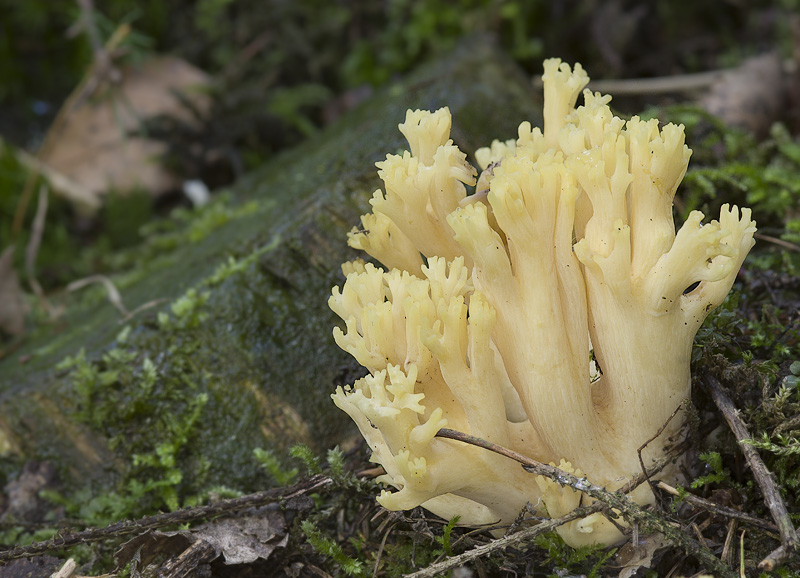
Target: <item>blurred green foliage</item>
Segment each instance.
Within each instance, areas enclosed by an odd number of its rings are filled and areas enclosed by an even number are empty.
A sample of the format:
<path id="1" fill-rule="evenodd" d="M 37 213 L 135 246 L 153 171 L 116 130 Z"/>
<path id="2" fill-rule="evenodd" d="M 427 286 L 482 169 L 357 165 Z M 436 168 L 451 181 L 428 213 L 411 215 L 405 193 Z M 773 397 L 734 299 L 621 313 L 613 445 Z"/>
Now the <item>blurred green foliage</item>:
<path id="1" fill-rule="evenodd" d="M 377 85 L 386 82 L 392 75 L 405 70 L 427 56 L 451 49 L 464 34 L 489 31 L 496 33 L 511 55 L 522 62 L 542 58 L 543 47 L 539 34 L 547 3 L 515 1 L 501 2 L 489 0 L 462 0 L 455 2 L 444 0 L 429 0 L 422 2 L 407 0 L 391 0 L 381 3 L 386 24 L 379 34 L 365 34 L 357 40 L 344 59 L 341 70 L 342 80 L 345 85 L 356 85 L 366 83 Z"/>
<path id="2" fill-rule="evenodd" d="M 0 104 L 5 112 L 0 114 L 0 134 L 10 135 L 17 144 L 34 145 L 40 140 L 45 128 L 56 112 L 60 104 L 88 70 L 92 60 L 92 49 L 87 37 L 76 25 L 79 21 L 80 11 L 76 0 L 36 0 L 21 2 L 14 0 L 0 0 Z M 127 56 L 135 56 L 153 48 L 152 39 L 162 38 L 167 30 L 169 12 L 167 4 L 156 0 L 133 1 L 129 0 L 104 0 L 100 11 L 95 12 L 96 25 L 102 38 L 109 38 L 117 26 L 127 23 L 134 23 L 134 30 L 122 46 Z"/>
<path id="3" fill-rule="evenodd" d="M 103 41 L 124 23 L 134 27 L 122 48 L 121 64 L 155 53 L 174 52 L 212 74 L 214 105 L 208 120 L 200 129 L 164 121 L 149 128 L 151 136 L 171 143 L 171 167 L 186 177 L 201 178 L 213 188 L 260 164 L 277 151 L 309 137 L 364 95 L 428 58 L 434 57 L 470 35 L 489 33 L 530 73 L 537 74 L 542 58 L 555 55 L 582 62 L 595 79 L 607 75 L 642 76 L 700 69 L 751 53 L 766 41 L 781 44 L 786 21 L 779 16 L 794 8 L 788 0 L 711 8 L 684 0 L 650 6 L 628 0 L 605 3 L 594 0 L 379 0 L 173 0 L 108 0 L 95 2 L 94 19 Z M 713 216 L 724 201 L 753 207 L 761 233 L 792 243 L 800 243 L 800 144 L 785 127 L 776 124 L 766 142 L 758 143 L 748 134 L 730 129 L 698 109 L 677 107 L 654 111 L 662 119 L 685 123 L 694 155 L 677 203 L 683 218 L 694 208 Z M 87 36 L 77 28 L 81 13 L 76 0 L 0 0 L 0 133 L 18 146 L 36 145 L 62 101 L 90 69 L 92 53 Z M 69 206 L 53 198 L 38 264 L 46 289 L 97 270 L 112 250 L 136 244 L 146 233 L 139 228 L 153 216 L 147 195 L 111 196 L 94 228 L 81 231 Z M 26 228 L 12 239 L 10 226 L 27 173 L 7 147 L 0 149 L 0 240 L 26 247 L 36 202 L 30 202 L 24 220 Z M 800 254 L 775 250 L 758 257 L 761 267 L 800 271 Z M 208 167 L 209 150 L 226 166 Z M 690 50 L 691 39 L 703 41 L 703 50 Z M 605 32 L 613 27 L 615 34 L 611 45 Z M 18 269 L 22 272 L 22 251 L 18 251 Z"/>
<path id="4" fill-rule="evenodd" d="M 121 25 L 130 24 L 133 30 L 119 53 L 126 63 L 151 53 L 173 53 L 212 74 L 214 105 L 201 129 L 162 119 L 148 128 L 150 134 L 171 144 L 169 166 L 188 178 L 200 178 L 215 188 L 260 164 L 275 153 L 310 136 L 364 96 L 423 61 L 441 54 L 469 36 L 477 43 L 488 33 L 530 74 L 539 74 L 542 59 L 551 55 L 582 63 L 596 79 L 606 76 L 646 76 L 711 68 L 725 59 L 733 61 L 757 50 L 767 35 L 779 45 L 788 34 L 780 14 L 792 8 L 777 0 L 748 5 L 733 3 L 711 7 L 687 0 L 649 5 L 631 0 L 604 2 L 597 0 L 220 0 L 108 0 L 95 2 L 94 20 L 104 41 Z M 64 99 L 91 67 L 92 53 L 87 36 L 79 25 L 81 14 L 76 0 L 0 0 L 0 133 L 16 145 L 35 148 Z M 217 160 L 209 166 L 209 150 Z"/>
<path id="5" fill-rule="evenodd" d="M 87 276 L 98 270 L 108 270 L 119 258 L 113 251 L 135 245 L 141 242 L 140 227 L 152 219 L 153 211 L 151 194 L 135 189 L 123 195 L 110 191 L 98 216 L 96 225 L 88 229 L 86 219 L 78 215 L 68 201 L 49 192 L 46 225 L 43 229 L 40 249 L 37 255 L 35 273 L 44 289 L 63 286 L 75 279 Z M 24 226 L 18 231 L 13 231 L 13 222 L 18 206 L 19 197 L 25 186 L 28 170 L 19 160 L 16 149 L 0 140 L 0 249 L 14 243 L 16 248 L 14 262 L 23 282 L 27 284 L 27 271 L 25 267 L 25 250 L 31 239 L 33 222 L 41 190 L 37 184 L 34 188 L 35 193 L 23 216 Z"/>
<path id="6" fill-rule="evenodd" d="M 493 34 L 510 55 L 531 72 L 538 73 L 542 57 L 557 55 L 582 62 L 598 79 L 606 74 L 644 76 L 668 72 L 664 67 L 694 70 L 713 65 L 721 53 L 737 58 L 751 50 L 764 34 L 783 34 L 777 11 L 792 9 L 779 2 L 760 2 L 756 7 L 729 3 L 720 8 L 686 0 L 648 5 L 628 0 L 606 3 L 595 0 L 335 0 L 172 0 L 107 0 L 95 2 L 95 21 L 104 40 L 122 23 L 131 23 L 134 31 L 123 50 L 128 58 L 148 50 L 178 54 L 218 78 L 219 115 L 231 114 L 235 136 L 270 147 L 287 145 L 306 135 L 323 120 L 323 106 L 331 96 L 361 85 L 379 86 L 422 61 L 447 51 L 466 36 L 487 32 Z M 0 134 L 14 132 L 18 144 L 34 143 L 38 133 L 27 130 L 32 126 L 45 127 L 60 103 L 88 69 L 92 55 L 87 37 L 76 24 L 81 15 L 76 0 L 0 0 L 0 104 L 14 108 L 14 115 L 0 115 Z M 703 49 L 690 48 L 701 37 Z M 254 106 L 271 102 L 270 111 Z M 271 95 L 279 87 L 283 94 Z"/>
<path id="7" fill-rule="evenodd" d="M 781 271 L 797 277 L 800 273 L 800 139 L 792 135 L 784 124 L 774 124 L 767 139 L 759 142 L 749 133 L 726 126 L 714 117 L 697 108 L 680 106 L 660 109 L 657 113 L 662 121 L 680 123 L 686 126 L 686 140 L 693 152 L 689 168 L 677 196 L 676 203 L 682 221 L 693 210 L 700 210 L 710 219 L 719 214 L 719 207 L 725 203 L 751 208 L 762 240 L 749 262 L 765 270 Z M 796 244 L 794 249 L 780 242 Z"/>

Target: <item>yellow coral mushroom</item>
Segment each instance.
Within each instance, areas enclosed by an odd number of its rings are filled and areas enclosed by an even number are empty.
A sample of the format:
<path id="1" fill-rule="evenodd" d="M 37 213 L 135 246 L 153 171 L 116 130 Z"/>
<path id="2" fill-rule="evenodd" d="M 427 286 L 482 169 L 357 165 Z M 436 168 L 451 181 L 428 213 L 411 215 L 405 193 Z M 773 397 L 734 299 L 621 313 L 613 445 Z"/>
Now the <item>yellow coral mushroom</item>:
<path id="1" fill-rule="evenodd" d="M 614 117 L 608 106 L 611 97 L 584 91 L 584 104 L 576 109 L 577 96 L 589 80 L 582 68 L 551 59 L 544 63 L 544 131 L 522 122 L 516 141 L 498 142 L 476 152 L 481 177 L 450 139 L 450 110 L 410 111 L 400 127 L 412 150 L 377 163 L 384 186 L 371 199 L 372 210 L 348 241 L 385 265 L 387 270 L 359 262 L 345 264 L 346 282 L 333 290 L 330 305 L 346 325 L 334 330 L 335 341 L 370 371 L 368 376 L 332 395 L 336 404 L 353 418 L 386 473 L 383 479 L 394 491 L 383 491 L 378 501 L 393 511 L 421 506 L 448 519 L 457 514 L 466 523 L 511 523 L 527 502 L 550 516 L 564 515 L 588 499 L 543 477 L 534 478 L 508 458 L 434 435 L 445 426 L 488 440 L 545 463 L 554 463 L 611 490 L 620 488 L 641 470 L 637 449 L 650 440 L 642 456 L 648 468 L 678 439 L 684 420 L 682 411 L 655 440 L 651 440 L 690 393 L 690 356 L 694 335 L 709 311 L 722 302 L 753 242 L 755 227 L 748 210 L 723 205 L 719 220 L 702 225 L 703 214 L 694 211 L 676 234 L 672 218 L 672 200 L 690 160 L 682 126 Z M 618 527 L 598 513 L 558 528 L 569 544 L 616 543 L 623 537 Z M 641 485 L 630 496 L 642 505 L 654 500 L 648 485 Z M 678 468 L 666 468 L 660 475 L 674 480 Z M 466 188 L 478 184 L 472 196 Z"/>

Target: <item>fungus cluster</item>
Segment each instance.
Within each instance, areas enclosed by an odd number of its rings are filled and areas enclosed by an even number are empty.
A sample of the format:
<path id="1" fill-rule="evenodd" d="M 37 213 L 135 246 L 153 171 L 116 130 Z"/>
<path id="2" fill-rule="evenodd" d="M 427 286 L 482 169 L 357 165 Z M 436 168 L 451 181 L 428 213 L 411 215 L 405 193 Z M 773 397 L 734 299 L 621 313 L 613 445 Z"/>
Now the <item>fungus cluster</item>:
<path id="1" fill-rule="evenodd" d="M 551 59 L 544 63 L 544 130 L 521 123 L 516 140 L 497 142 L 476 152 L 480 175 L 450 138 L 450 110 L 409 111 L 400 128 L 411 150 L 377 163 L 384 188 L 373 193 L 372 210 L 349 235 L 349 243 L 383 264 L 383 269 L 359 260 L 342 265 L 347 281 L 334 289 L 328 304 L 345 324 L 333 331 L 336 342 L 370 372 L 366 377 L 336 391 L 332 400 L 354 420 L 372 450 L 372 460 L 383 466 L 388 489 L 377 500 L 388 509 L 401 510 L 421 506 L 447 519 L 458 514 L 466 524 L 512 523 L 526 503 L 554 518 L 588 501 L 580 492 L 525 472 L 516 462 L 483 449 L 434 436 L 444 426 L 497 443 L 544 463 L 551 463 L 614 491 L 642 470 L 637 450 L 650 439 L 641 457 L 648 468 L 678 439 L 685 418 L 681 410 L 658 437 L 651 440 L 690 393 L 690 356 L 694 335 L 709 312 L 724 300 L 751 245 L 755 228 L 749 210 L 723 205 L 719 219 L 702 225 L 703 213 L 693 211 L 676 234 L 671 205 L 690 158 L 682 127 L 634 117 L 626 121 L 611 114 L 608 97 L 585 89 L 583 106 L 574 107 L 589 78 L 582 68 Z M 561 526 L 558 531 L 570 545 L 619 542 L 621 530 L 599 513 Z M 643 483 L 630 496 L 642 505 L 653 501 L 651 490 Z M 666 468 L 660 475 L 677 477 L 677 468 Z"/>

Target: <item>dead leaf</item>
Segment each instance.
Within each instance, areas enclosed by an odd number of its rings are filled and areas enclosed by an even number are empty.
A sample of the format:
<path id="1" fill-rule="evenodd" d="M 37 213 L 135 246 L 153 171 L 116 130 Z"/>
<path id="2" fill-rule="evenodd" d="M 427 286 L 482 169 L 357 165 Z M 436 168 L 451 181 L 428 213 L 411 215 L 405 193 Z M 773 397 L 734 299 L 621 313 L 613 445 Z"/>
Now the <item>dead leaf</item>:
<path id="1" fill-rule="evenodd" d="M 661 534 L 655 533 L 646 536 L 639 540 L 637 547 L 629 542 L 620 549 L 616 556 L 616 561 L 620 568 L 619 578 L 629 578 L 637 573 L 639 569 L 644 568 L 646 569 L 651 567 L 654 555 L 658 549 L 669 547 L 671 544 Z"/>
<path id="2" fill-rule="evenodd" d="M 13 267 L 14 246 L 9 246 L 0 256 L 0 331 L 16 337 L 24 334 L 24 324 L 27 307 L 17 273 Z"/>
<path id="3" fill-rule="evenodd" d="M 285 521 L 282 511 L 270 509 L 261 515 L 250 515 L 237 518 L 228 518 L 212 522 L 196 528 L 194 534 L 212 544 L 222 552 L 227 565 L 251 563 L 259 559 L 267 559 L 275 548 L 285 546 L 288 536 L 285 531 Z"/>
<path id="4" fill-rule="evenodd" d="M 100 208 L 101 202 L 95 193 L 85 188 L 80 184 L 68 178 L 39 160 L 34 156 L 20 149 L 14 149 L 13 153 L 20 163 L 27 168 L 45 177 L 54 191 L 70 201 L 74 205 L 89 213 Z"/>
<path id="5" fill-rule="evenodd" d="M 781 60 L 776 53 L 770 53 L 748 59 L 738 67 L 724 72 L 712 86 L 700 103 L 701 107 L 720 118 L 726 125 L 746 129 L 761 138 L 767 135 L 772 124 L 781 118 L 785 103 Z"/>
<path id="6" fill-rule="evenodd" d="M 0 521 L 13 520 L 28 522 L 41 522 L 51 512 L 51 508 L 40 496 L 41 491 L 53 485 L 56 478 L 56 470 L 50 462 L 29 461 L 25 465 L 19 477 L 10 481 L 4 486 L 3 490 L 7 497 L 7 504 Z"/>
<path id="7" fill-rule="evenodd" d="M 215 552 L 208 562 L 222 556 L 225 565 L 249 564 L 261 559 L 266 560 L 276 548 L 285 547 L 289 538 L 285 528 L 285 519 L 282 511 L 269 506 L 252 510 L 247 514 L 231 518 L 218 519 L 185 531 L 167 532 L 150 532 L 141 535 L 125 543 L 115 555 L 118 567 L 122 568 L 135 558 L 138 559 L 140 569 L 153 564 L 160 564 L 169 559 L 180 555 L 199 541 L 209 544 Z"/>
<path id="8" fill-rule="evenodd" d="M 141 570 L 155 564 L 159 565 L 170 558 L 177 557 L 193 543 L 186 533 L 166 533 L 151 531 L 139 535 L 123 544 L 115 554 L 115 558 L 118 568 L 123 568 L 135 561 L 137 569 Z"/>
<path id="9" fill-rule="evenodd" d="M 72 184 L 70 190 L 80 190 L 82 198 L 87 191 L 100 198 L 111 189 L 122 192 L 136 188 L 143 188 L 157 195 L 179 186 L 178 179 L 159 163 L 159 158 L 165 151 L 165 145 L 140 134 L 143 120 L 161 115 L 173 116 L 185 121 L 192 121 L 191 114 L 180 98 L 188 99 L 200 112 L 208 110 L 210 100 L 200 89 L 209 83 L 207 75 L 184 61 L 174 57 L 156 56 L 136 66 L 121 68 L 122 78 L 121 84 L 112 86 L 103 93 L 85 100 L 69 111 L 51 147 L 40 160 L 64 182 Z M 86 210 L 93 208 L 83 199 L 77 198 Z M 59 184 L 51 178 L 51 182 L 55 187 Z"/>

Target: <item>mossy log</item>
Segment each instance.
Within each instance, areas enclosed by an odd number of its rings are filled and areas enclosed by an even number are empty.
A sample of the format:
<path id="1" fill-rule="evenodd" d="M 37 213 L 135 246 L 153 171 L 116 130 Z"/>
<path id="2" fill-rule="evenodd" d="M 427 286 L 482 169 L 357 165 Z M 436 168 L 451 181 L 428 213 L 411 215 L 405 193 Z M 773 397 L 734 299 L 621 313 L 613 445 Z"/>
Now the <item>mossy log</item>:
<path id="1" fill-rule="evenodd" d="M 331 287 L 342 282 L 339 264 L 358 255 L 346 246 L 346 233 L 368 209 L 368 200 L 379 185 L 374 163 L 407 146 L 397 128 L 408 108 L 434 109 L 449 105 L 454 117 L 453 138 L 462 150 L 470 152 L 496 138 L 514 138 L 520 120 L 539 121 L 541 101 L 527 78 L 488 41 L 477 37 L 445 58 L 424 66 L 382 91 L 317 136 L 237 182 L 222 201 L 190 215 L 179 228 L 152 234 L 140 247 L 135 269 L 112 278 L 130 315 L 124 318 L 108 299 L 103 285 L 64 297 L 65 311 L 57 321 L 32 332 L 19 349 L 0 362 L 0 454 L 2 477 L 10 478 L 28 460 L 47 460 L 55 465 L 63 480 L 71 485 L 150 476 L 151 487 L 171 476 L 182 476 L 182 491 L 191 492 L 217 483 L 251 490 L 258 466 L 252 452 L 259 447 L 282 451 L 300 441 L 320 450 L 341 442 L 356 431 L 345 414 L 335 408 L 329 397 L 336 385 L 352 382 L 360 370 L 350 357 L 334 345 L 330 330 L 337 321 L 326 305 Z"/>

